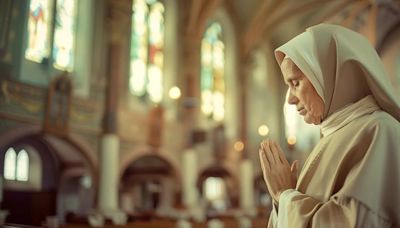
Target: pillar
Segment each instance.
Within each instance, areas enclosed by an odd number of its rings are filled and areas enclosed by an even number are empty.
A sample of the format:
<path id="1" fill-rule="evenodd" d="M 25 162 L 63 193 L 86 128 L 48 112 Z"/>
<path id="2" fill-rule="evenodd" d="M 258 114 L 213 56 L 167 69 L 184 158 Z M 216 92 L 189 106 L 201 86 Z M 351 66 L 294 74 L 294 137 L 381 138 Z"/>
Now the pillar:
<path id="1" fill-rule="evenodd" d="M 121 206 L 122 210 L 129 213 L 133 213 L 134 212 L 133 195 L 132 191 L 127 191 L 129 192 L 124 192 L 121 196 Z"/>
<path id="2" fill-rule="evenodd" d="M 241 208 L 246 214 L 251 215 L 255 215 L 254 196 L 254 186 L 253 165 L 251 160 L 249 159 L 242 159 L 241 163 L 240 164 L 240 206 Z"/>
<path id="3" fill-rule="evenodd" d="M 189 149 L 192 145 L 192 132 L 196 127 L 198 119 L 198 114 L 201 100 L 200 99 L 200 79 L 199 75 L 200 71 L 200 40 L 194 36 L 190 34 L 185 34 L 183 43 L 184 47 L 182 67 L 183 76 L 182 81 L 182 86 L 181 86 L 183 94 L 181 101 L 181 105 L 182 109 L 181 111 L 180 118 L 184 124 L 186 138 L 185 139 L 185 144 Z"/>
<path id="4" fill-rule="evenodd" d="M 182 176 L 183 180 L 182 179 L 183 197 L 183 202 L 186 208 L 190 210 L 191 209 L 192 209 L 197 205 L 198 201 L 198 192 L 196 187 L 197 173 L 197 168 L 198 170 L 197 163 L 197 157 L 195 151 L 191 149 L 187 149 L 183 154 Z"/>
<path id="5" fill-rule="evenodd" d="M 117 115 L 118 111 L 118 107 L 120 72 L 120 63 L 121 49 L 119 44 L 110 42 L 108 45 L 108 51 L 107 80 L 105 102 L 105 108 L 103 117 L 102 128 L 103 132 L 100 141 L 100 150 L 99 159 L 100 165 L 99 176 L 98 205 L 98 210 L 101 215 L 112 220 L 114 224 L 119 225 L 126 224 L 127 217 L 119 208 L 118 200 L 119 196 L 119 158 L 120 142 L 117 129 L 118 121 Z"/>
<path id="6" fill-rule="evenodd" d="M 118 210 L 118 183 L 119 161 L 119 139 L 117 135 L 113 134 L 104 134 L 101 139 L 100 154 L 100 169 L 99 188 L 99 192 L 98 207 L 101 212 L 113 211 Z"/>
<path id="7" fill-rule="evenodd" d="M 170 178 L 163 178 L 161 184 L 162 185 L 161 189 L 160 204 L 157 209 L 157 210 L 160 214 L 168 216 L 172 209 L 173 199 L 173 191 L 174 186 Z"/>

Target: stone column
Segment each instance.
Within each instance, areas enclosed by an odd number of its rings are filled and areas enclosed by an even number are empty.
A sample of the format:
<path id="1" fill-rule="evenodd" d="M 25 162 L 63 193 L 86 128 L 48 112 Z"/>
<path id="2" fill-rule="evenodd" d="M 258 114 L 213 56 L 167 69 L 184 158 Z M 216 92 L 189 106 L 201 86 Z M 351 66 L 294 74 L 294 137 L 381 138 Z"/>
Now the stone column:
<path id="1" fill-rule="evenodd" d="M 241 208 L 246 214 L 251 215 L 255 215 L 254 196 L 254 185 L 253 166 L 252 161 L 249 159 L 242 159 L 241 163 L 240 164 L 240 206 Z"/>
<path id="2" fill-rule="evenodd" d="M 171 211 L 172 207 L 173 195 L 173 190 L 174 186 L 170 178 L 164 178 L 161 183 L 161 187 L 160 204 L 157 209 L 157 210 L 160 214 L 168 216 Z"/>
<path id="3" fill-rule="evenodd" d="M 134 211 L 133 196 L 132 198 L 133 194 L 131 191 L 127 191 L 129 192 L 124 192 L 121 196 L 121 209 L 126 212 L 131 213 L 135 212 Z"/>
<path id="4" fill-rule="evenodd" d="M 198 161 L 195 151 L 192 149 L 187 149 L 187 150 L 183 152 L 182 176 L 183 180 L 182 179 L 183 198 L 183 202 L 186 208 L 190 210 L 194 208 L 197 205 L 198 201 L 198 192 L 196 187 L 197 173 L 198 169 L 197 165 Z"/>
<path id="5" fill-rule="evenodd" d="M 251 65 L 248 58 L 244 57 L 242 57 L 240 63 L 241 61 L 241 64 L 238 81 L 240 85 L 238 88 L 239 89 L 238 93 L 240 94 L 239 99 L 239 106 L 238 104 L 239 110 L 237 110 L 239 113 L 239 133 L 240 139 L 243 143 L 244 144 L 244 148 L 242 152 L 242 158 L 248 158 L 247 131 L 248 124 L 247 117 L 247 111 L 245 107 L 247 107 L 248 90 L 247 85 L 248 87 L 248 79 L 250 76 L 251 69 Z"/>
<path id="6" fill-rule="evenodd" d="M 98 201 L 98 210 L 103 217 L 111 219 L 115 225 L 121 225 L 126 223 L 126 215 L 119 209 L 119 175 L 120 141 L 118 133 L 118 111 L 119 95 L 123 93 L 122 78 L 126 71 L 126 57 L 130 51 L 126 44 L 130 36 L 131 14 L 120 13 L 126 10 L 130 11 L 131 5 L 131 1 L 102 0 L 104 7 L 104 13 L 103 13 L 105 24 L 103 35 L 105 38 L 106 71 L 106 84 L 105 103 L 102 126 L 102 135 L 100 141 L 100 152 L 99 156 L 100 166 Z"/>
<path id="7" fill-rule="evenodd" d="M 239 107 L 242 107 L 239 111 L 240 112 L 239 123 L 240 138 L 244 145 L 244 148 L 242 152 L 242 158 L 240 162 L 240 172 L 239 176 L 240 180 L 240 197 L 239 201 L 241 209 L 247 214 L 254 216 L 256 212 L 254 205 L 254 189 L 253 164 L 249 158 L 247 140 L 247 132 L 248 122 L 247 120 L 248 116 L 246 108 L 242 108 L 247 107 L 248 89 L 248 79 L 251 73 L 251 63 L 249 59 L 246 55 L 241 55 L 241 64 L 239 76 L 238 80 L 241 86 L 239 88 L 240 97 L 239 103 L 240 103 Z"/>
<path id="8" fill-rule="evenodd" d="M 189 149 L 192 145 L 192 133 L 197 124 L 199 110 L 201 100 L 200 99 L 200 79 L 199 75 L 200 71 L 200 40 L 191 34 L 184 34 L 183 57 L 182 67 L 183 76 L 181 82 L 182 86 L 181 86 L 183 94 L 181 101 L 181 106 L 182 108 L 180 117 L 185 127 L 186 135 L 185 143 Z"/>
<path id="9" fill-rule="evenodd" d="M 117 125 L 118 121 L 117 117 L 118 105 L 118 86 L 120 78 L 120 45 L 110 43 L 108 46 L 108 61 L 107 82 L 105 102 L 105 109 L 103 119 L 103 133 L 101 137 L 100 148 L 99 184 L 98 199 L 98 209 L 101 214 L 107 218 L 110 218 L 116 224 L 121 225 L 126 223 L 126 215 L 119 210 L 118 200 L 119 172 L 119 137 L 117 134 Z"/>
<path id="10" fill-rule="evenodd" d="M 100 176 L 99 181 L 98 207 L 101 212 L 106 213 L 110 211 L 114 211 L 118 210 L 118 183 L 119 161 L 119 139 L 117 135 L 109 133 L 110 134 L 104 134 L 101 139 L 100 154 L 100 168 L 99 172 Z"/>

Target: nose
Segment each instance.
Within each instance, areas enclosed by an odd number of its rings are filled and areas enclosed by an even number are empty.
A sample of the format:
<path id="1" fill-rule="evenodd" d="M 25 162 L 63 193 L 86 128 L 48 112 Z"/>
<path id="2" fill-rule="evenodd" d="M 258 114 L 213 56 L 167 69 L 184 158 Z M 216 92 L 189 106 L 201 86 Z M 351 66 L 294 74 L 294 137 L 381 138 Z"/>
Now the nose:
<path id="1" fill-rule="evenodd" d="M 299 102 L 298 98 L 294 95 L 293 94 L 291 89 L 289 89 L 288 92 L 288 96 L 287 100 L 288 104 L 295 105 Z"/>

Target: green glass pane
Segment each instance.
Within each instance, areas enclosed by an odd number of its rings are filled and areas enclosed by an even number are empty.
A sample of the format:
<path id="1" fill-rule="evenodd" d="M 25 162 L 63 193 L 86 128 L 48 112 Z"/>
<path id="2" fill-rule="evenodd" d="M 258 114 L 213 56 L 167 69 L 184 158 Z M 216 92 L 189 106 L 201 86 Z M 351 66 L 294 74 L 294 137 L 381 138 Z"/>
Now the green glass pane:
<path id="1" fill-rule="evenodd" d="M 72 71 L 73 67 L 75 43 L 76 31 L 76 0 L 58 0 L 57 5 L 55 21 L 54 44 L 53 48 L 54 66 L 59 69 L 65 70 Z"/>
<path id="2" fill-rule="evenodd" d="M 222 26 L 218 23 L 212 23 L 205 32 L 202 40 L 201 59 L 201 79 L 202 101 L 202 109 L 205 114 L 212 114 L 213 119 L 218 121 L 222 120 L 224 115 L 224 107 L 225 81 L 224 83 L 225 49 L 224 44 L 222 41 Z"/>
<path id="3" fill-rule="evenodd" d="M 28 32 L 27 47 L 25 53 L 25 58 L 29 60 L 37 62 L 41 62 L 43 58 L 48 58 L 50 53 L 50 34 L 52 15 L 52 1 L 48 0 L 31 0 L 30 2 L 27 28 Z"/>

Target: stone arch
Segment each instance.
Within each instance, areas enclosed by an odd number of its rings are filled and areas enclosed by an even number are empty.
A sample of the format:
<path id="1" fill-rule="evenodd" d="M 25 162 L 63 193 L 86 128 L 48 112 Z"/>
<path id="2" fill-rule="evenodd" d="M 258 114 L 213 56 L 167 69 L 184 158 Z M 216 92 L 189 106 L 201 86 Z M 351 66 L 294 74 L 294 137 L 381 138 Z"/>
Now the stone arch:
<path id="1" fill-rule="evenodd" d="M 196 186 L 200 194 L 203 195 L 203 184 L 205 180 L 209 177 L 220 177 L 224 178 L 227 182 L 226 183 L 227 191 L 229 199 L 233 207 L 238 206 L 239 200 L 239 189 L 238 182 L 236 177 L 228 168 L 223 166 L 224 165 L 214 163 L 202 169 L 201 170 L 198 174 L 198 176 L 196 182 Z"/>
<path id="2" fill-rule="evenodd" d="M 169 155 L 164 151 L 148 146 L 141 146 L 121 159 L 120 166 L 119 176 L 119 180 L 121 180 L 122 176 L 129 166 L 131 164 L 135 161 L 139 160 L 141 158 L 148 156 L 154 156 L 162 160 L 167 163 L 171 168 L 172 166 L 173 179 L 178 186 L 182 185 L 181 184 L 181 175 L 179 167 L 176 161 Z"/>
<path id="3" fill-rule="evenodd" d="M 9 130 L 0 134 L 0 148 L 4 148 L 21 139 L 33 136 L 43 143 L 44 143 L 48 146 L 50 150 L 55 150 L 51 143 L 43 137 L 44 135 L 40 126 L 35 126 L 31 126 L 17 127 Z M 96 180 L 98 171 L 98 162 L 94 152 L 87 143 L 77 138 L 76 136 L 70 135 L 60 137 L 55 135 L 51 135 L 61 140 L 62 140 L 69 144 L 81 154 L 85 158 L 88 163 L 93 179 Z"/>
<path id="4" fill-rule="evenodd" d="M 41 216 L 36 217 L 32 220 L 24 215 L 18 208 L 13 206 L 17 200 L 24 197 L 27 199 L 28 207 L 32 206 L 33 210 L 37 210 L 44 215 L 57 214 L 60 218 L 64 215 L 59 213 L 59 197 L 61 180 L 63 171 L 69 171 L 68 169 L 75 169 L 79 167 L 90 175 L 95 186 L 97 177 L 97 160 L 94 153 L 88 144 L 72 135 L 61 136 L 54 134 L 46 134 L 40 125 L 25 125 L 27 126 L 13 128 L 0 134 L 0 147 L 4 152 L 8 147 L 25 148 L 29 149 L 30 147 L 36 150 L 41 161 L 40 184 L 33 187 L 40 192 L 32 191 L 20 191 L 24 189 L 30 189 L 30 185 L 25 187 L 20 183 L 9 182 L 10 189 L 6 192 L 8 201 L 6 204 L 8 209 L 13 212 L 13 217 L 11 221 L 22 221 L 31 222 L 34 224 L 40 224 Z M 59 145 L 66 146 L 73 151 L 75 156 L 73 160 L 65 160 Z M 30 199 L 41 196 L 40 200 L 43 200 L 43 210 L 35 206 Z M 61 169 L 61 161 L 66 161 L 70 166 L 66 169 Z M 0 157 L 0 163 L 4 158 Z"/>
<path id="5" fill-rule="evenodd" d="M 200 191 L 201 192 L 202 191 L 200 187 L 201 187 L 202 182 L 207 178 L 204 177 L 211 176 L 220 176 L 227 177 L 231 178 L 235 185 L 237 184 L 237 180 L 235 176 L 229 169 L 219 164 L 212 164 L 208 166 L 207 166 L 200 170 L 196 181 L 196 185 Z"/>

